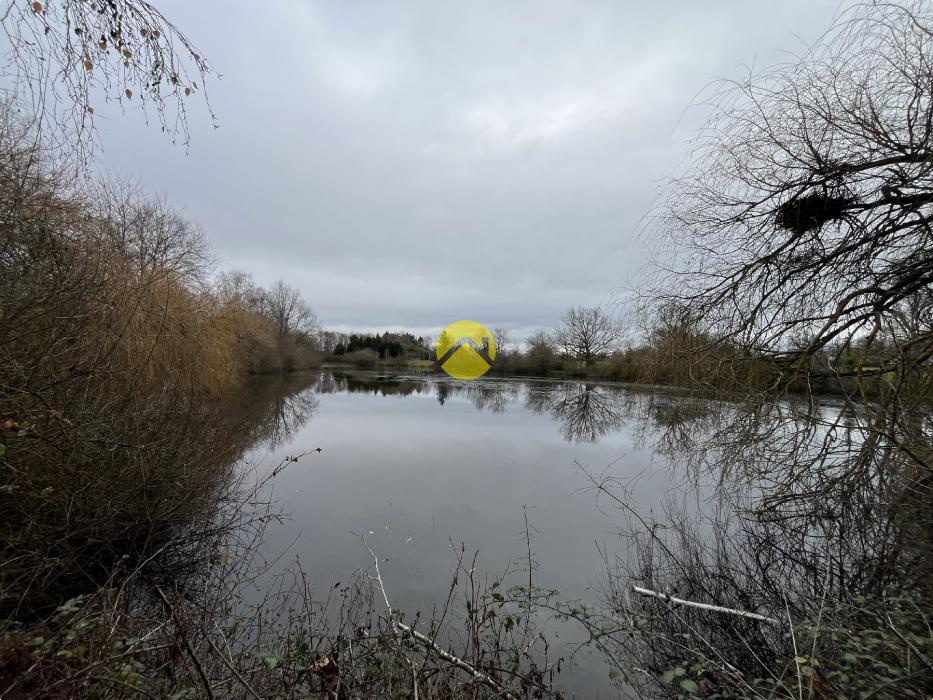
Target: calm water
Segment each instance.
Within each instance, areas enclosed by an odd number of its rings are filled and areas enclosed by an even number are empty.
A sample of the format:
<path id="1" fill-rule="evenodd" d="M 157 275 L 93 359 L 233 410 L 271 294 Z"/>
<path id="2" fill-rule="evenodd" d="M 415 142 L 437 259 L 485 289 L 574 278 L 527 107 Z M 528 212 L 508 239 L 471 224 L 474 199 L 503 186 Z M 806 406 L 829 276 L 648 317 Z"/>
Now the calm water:
<path id="1" fill-rule="evenodd" d="M 315 450 L 290 467 L 275 481 L 275 499 L 291 518 L 268 531 L 270 552 L 287 551 L 289 560 L 297 555 L 319 591 L 372 562 L 360 534 L 383 560 L 382 572 L 393 607 L 426 612 L 445 597 L 456 561 L 450 542 L 479 552 L 479 571 L 497 573 L 526 558 L 524 520 L 527 507 L 539 585 L 561 591 L 563 596 L 597 599 L 606 572 L 600 552 L 616 553 L 622 545 L 618 532 L 621 515 L 597 498 L 581 468 L 626 480 L 631 505 L 643 512 L 658 511 L 671 500 L 689 508 L 698 493 L 674 477 L 667 440 L 678 425 L 702 415 L 702 405 L 677 395 L 633 390 L 624 386 L 567 381 L 493 379 L 459 382 L 448 378 L 325 369 L 309 377 L 309 387 L 279 403 L 280 424 L 273 438 L 252 453 L 250 459 L 270 467 L 289 455 Z M 605 672 L 594 659 L 583 659 L 569 684 L 579 690 L 605 687 Z"/>

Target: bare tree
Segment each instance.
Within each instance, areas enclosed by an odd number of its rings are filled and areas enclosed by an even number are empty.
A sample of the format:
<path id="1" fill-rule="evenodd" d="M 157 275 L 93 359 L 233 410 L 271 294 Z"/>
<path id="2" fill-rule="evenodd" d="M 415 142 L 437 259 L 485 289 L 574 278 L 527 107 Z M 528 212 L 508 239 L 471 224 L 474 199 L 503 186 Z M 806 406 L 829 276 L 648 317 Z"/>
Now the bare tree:
<path id="1" fill-rule="evenodd" d="M 560 327 L 555 332 L 556 341 L 562 351 L 587 363 L 616 346 L 621 336 L 620 328 L 598 307 L 574 307 L 567 311 L 562 318 Z"/>
<path id="2" fill-rule="evenodd" d="M 794 366 L 810 368 L 810 357 L 830 344 L 845 348 L 858 337 L 879 339 L 891 318 L 929 292 L 933 279 L 933 8 L 926 2 L 860 4 L 846 14 L 820 43 L 795 62 L 742 80 L 722 83 L 709 101 L 712 117 L 696 141 L 691 170 L 671 183 L 667 207 L 656 217 L 656 233 L 671 244 L 679 257 L 655 297 L 685 306 L 709 328 L 757 353 Z M 911 362 L 927 362 L 933 352 L 933 328 L 926 324 L 900 336 L 899 356 L 910 350 Z M 894 368 L 894 359 L 875 368 L 879 375 Z M 809 339 L 804 346 L 788 347 L 790 337 Z"/>
<path id="3" fill-rule="evenodd" d="M 333 331 L 327 331 L 321 330 L 318 335 L 319 339 L 318 341 L 320 350 L 326 354 L 332 354 L 342 341 L 341 334 Z"/>
<path id="4" fill-rule="evenodd" d="M 739 81 L 720 83 L 709 104 L 712 117 L 697 139 L 690 170 L 670 183 L 668 203 L 655 220 L 656 234 L 670 245 L 666 276 L 654 291 L 654 303 L 670 311 L 667 333 L 672 346 L 703 352 L 699 345 L 737 351 L 718 354 L 728 363 L 764 362 L 771 374 L 762 403 L 749 402 L 736 417 L 700 431 L 697 454 L 721 483 L 741 474 L 722 494 L 737 520 L 704 529 L 673 515 L 683 551 L 654 523 L 641 519 L 648 557 L 638 576 L 648 581 L 660 572 L 696 579 L 649 586 L 655 590 L 707 591 L 695 597 L 746 610 L 773 610 L 772 619 L 820 619 L 819 629 L 887 629 L 898 614 L 894 599 L 918 600 L 919 619 L 896 622 L 902 630 L 929 618 L 929 504 L 933 491 L 933 428 L 930 424 L 933 274 L 933 5 L 910 1 L 856 4 L 800 59 Z M 728 674 L 742 667 L 741 649 L 755 649 L 753 664 L 768 658 L 768 646 L 779 648 L 773 658 L 794 654 L 778 647 L 788 635 L 768 641 L 759 628 L 736 640 L 734 623 L 711 633 L 681 614 L 666 621 L 670 652 L 683 664 L 685 645 L 729 659 Z M 921 695 L 930 685 L 933 664 L 916 673 L 897 670 L 899 687 L 879 686 L 876 675 L 842 674 L 829 694 L 841 697 L 880 692 L 902 697 Z M 774 401 L 790 385 L 810 392 L 825 377 L 845 392 L 845 410 L 827 409 L 819 403 Z M 820 660 L 827 668 L 850 652 L 841 636 L 823 647 Z M 811 646 L 805 637 L 792 635 L 794 648 Z M 840 611 L 841 620 L 823 619 L 828 610 Z M 844 617 L 853 612 L 864 617 L 856 623 Z M 745 679 L 767 675 L 742 670 Z M 765 660 L 768 675 L 778 665 Z"/>
<path id="5" fill-rule="evenodd" d="M 206 238 L 200 228 L 173 209 L 164 198 L 147 194 L 137 182 L 114 180 L 99 185 L 97 195 L 98 215 L 106 242 L 113 251 L 124 255 L 140 274 L 169 274 L 188 283 L 198 283 L 204 278 L 208 268 L 213 261 Z"/>
<path id="6" fill-rule="evenodd" d="M 529 337 L 527 355 L 531 366 L 534 371 L 545 375 L 555 363 L 554 339 L 550 334 L 543 330 L 539 330 Z"/>
<path id="7" fill-rule="evenodd" d="M 215 284 L 215 292 L 222 304 L 232 306 L 258 314 L 262 314 L 263 310 L 265 291 L 255 281 L 250 273 L 243 270 L 235 269 L 218 273 Z"/>
<path id="8" fill-rule="evenodd" d="M 538 330 L 529 337 L 528 342 L 528 350 L 529 354 L 542 353 L 554 353 L 554 337 L 546 331 L 542 330 Z"/>
<path id="9" fill-rule="evenodd" d="M 277 332 L 280 337 L 290 334 L 308 339 L 315 339 L 320 326 L 317 317 L 312 308 L 303 298 L 298 290 L 292 287 L 282 280 L 278 280 L 263 295 L 263 312 L 274 322 Z"/>
<path id="10" fill-rule="evenodd" d="M 509 349 L 510 339 L 507 330 L 500 327 L 493 328 L 493 338 L 497 355 L 505 355 Z"/>

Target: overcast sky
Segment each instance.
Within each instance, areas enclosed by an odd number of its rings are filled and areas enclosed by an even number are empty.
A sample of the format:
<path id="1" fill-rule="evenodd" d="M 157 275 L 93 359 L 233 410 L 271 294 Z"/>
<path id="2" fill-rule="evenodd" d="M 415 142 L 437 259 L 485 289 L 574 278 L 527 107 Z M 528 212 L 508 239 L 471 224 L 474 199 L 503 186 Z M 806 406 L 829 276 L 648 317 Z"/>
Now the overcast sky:
<path id="1" fill-rule="evenodd" d="M 829 0 L 636 2 L 502 2 L 361 2 L 160 0 L 155 4 L 195 42 L 221 76 L 207 85 L 220 128 L 213 130 L 206 108 L 192 101 L 190 150 L 176 145 L 137 113 L 98 119 L 104 149 L 99 167 L 137 177 L 203 226 L 223 266 L 247 269 L 264 285 L 281 277 L 302 290 L 328 328 L 343 330 L 407 329 L 435 335 L 449 321 L 466 318 L 510 329 L 516 338 L 554 324 L 567 306 L 608 303 L 617 292 L 636 283 L 647 256 L 638 225 L 655 200 L 661 180 L 683 167 L 689 138 L 704 116 L 690 102 L 714 77 L 739 77 L 749 64 L 766 65 L 787 59 L 827 28 L 840 5 Z"/>

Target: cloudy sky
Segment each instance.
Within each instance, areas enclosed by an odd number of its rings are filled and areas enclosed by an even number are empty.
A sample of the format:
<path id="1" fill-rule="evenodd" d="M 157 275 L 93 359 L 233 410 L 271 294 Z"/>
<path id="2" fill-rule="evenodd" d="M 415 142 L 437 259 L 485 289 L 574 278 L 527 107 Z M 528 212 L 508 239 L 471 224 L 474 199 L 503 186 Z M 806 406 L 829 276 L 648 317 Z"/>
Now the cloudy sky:
<path id="1" fill-rule="evenodd" d="M 263 284 L 282 277 L 302 290 L 329 329 L 406 329 L 435 335 L 449 321 L 468 317 L 523 337 L 536 328 L 553 326 L 568 305 L 608 303 L 643 275 L 647 246 L 639 236 L 640 221 L 655 202 L 662 179 L 684 166 L 689 138 L 704 116 L 693 100 L 715 77 L 740 77 L 750 64 L 765 65 L 787 60 L 826 29 L 841 6 L 833 0 L 635 2 L 631 1 L 450 2 L 161 0 L 155 4 L 195 42 L 221 76 L 207 86 L 221 128 L 213 130 L 206 108 L 192 103 L 190 150 L 175 145 L 135 112 L 97 119 L 104 148 L 99 167 L 137 177 L 203 226 L 223 266 L 247 269 Z"/>

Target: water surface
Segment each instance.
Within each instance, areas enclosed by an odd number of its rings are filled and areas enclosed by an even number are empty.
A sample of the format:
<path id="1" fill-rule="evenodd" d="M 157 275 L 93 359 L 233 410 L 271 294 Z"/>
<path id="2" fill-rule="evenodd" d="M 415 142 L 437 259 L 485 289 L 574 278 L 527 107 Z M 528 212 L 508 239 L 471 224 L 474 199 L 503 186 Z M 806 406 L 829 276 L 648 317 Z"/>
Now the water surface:
<path id="1" fill-rule="evenodd" d="M 701 416 L 704 404 L 676 394 L 580 381 L 523 380 L 494 378 L 463 382 L 445 377 L 324 369 L 308 377 L 308 389 L 280 400 L 277 429 L 250 457 L 269 467 L 292 455 L 308 453 L 275 480 L 275 499 L 290 519 L 269 529 L 267 545 L 271 553 L 288 550 L 288 559 L 299 557 L 314 586 L 321 591 L 372 563 L 367 544 L 380 556 L 382 573 L 393 607 L 428 613 L 445 598 L 456 563 L 454 546 L 478 553 L 478 574 L 496 576 L 510 568 L 527 569 L 526 514 L 528 519 L 537 581 L 541 587 L 559 590 L 564 597 L 596 599 L 605 576 L 605 556 L 620 548 L 618 512 L 604 507 L 583 470 L 624 480 L 630 504 L 644 513 L 661 509 L 666 502 L 696 499 L 696 492 L 674 479 L 664 440 L 678 425 Z M 582 664 L 586 674 L 604 673 L 593 660 Z M 576 678 L 572 686 L 604 687 L 601 675 L 598 684 Z"/>

